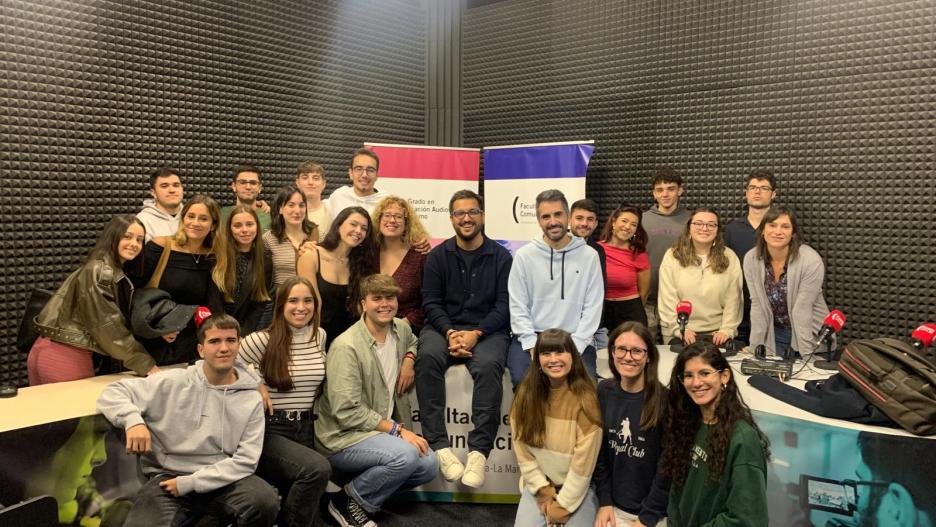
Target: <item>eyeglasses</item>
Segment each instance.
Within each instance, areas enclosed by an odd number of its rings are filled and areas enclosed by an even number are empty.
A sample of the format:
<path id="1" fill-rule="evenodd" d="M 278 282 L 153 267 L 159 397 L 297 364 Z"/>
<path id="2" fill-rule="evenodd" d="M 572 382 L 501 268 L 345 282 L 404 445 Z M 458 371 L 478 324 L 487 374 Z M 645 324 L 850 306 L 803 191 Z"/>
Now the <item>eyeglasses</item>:
<path id="1" fill-rule="evenodd" d="M 746 190 L 751 192 L 758 191 L 765 192 L 770 192 L 773 190 L 772 187 L 765 185 L 760 186 L 756 185 L 747 185 Z"/>
<path id="2" fill-rule="evenodd" d="M 715 373 L 720 373 L 724 370 L 718 369 L 720 370 L 701 370 L 694 374 L 690 372 L 685 372 L 677 376 L 683 383 L 692 382 L 697 378 L 704 382 L 709 380 Z"/>
<path id="3" fill-rule="evenodd" d="M 373 176 L 377 174 L 377 168 L 373 167 L 355 166 L 351 169 L 354 175 L 358 176 L 362 175 L 366 172 L 368 175 Z"/>
<path id="4" fill-rule="evenodd" d="M 629 348 L 620 346 L 612 348 L 612 352 L 614 356 L 624 358 L 629 354 L 635 360 L 640 360 L 647 354 L 647 350 L 642 348 Z"/>
<path id="5" fill-rule="evenodd" d="M 259 186 L 261 181 L 257 180 L 240 180 L 240 179 L 235 181 L 235 183 L 239 186 Z"/>
<path id="6" fill-rule="evenodd" d="M 716 230 L 720 226 L 716 223 L 708 222 L 694 221 L 689 224 L 700 230 Z"/>
<path id="7" fill-rule="evenodd" d="M 406 217 L 404 214 L 387 212 L 383 212 L 380 216 L 382 219 L 389 220 L 402 221 L 406 219 Z"/>
<path id="8" fill-rule="evenodd" d="M 451 212 L 451 216 L 457 219 L 464 218 L 466 215 L 472 217 L 479 217 L 483 212 L 482 210 L 477 208 L 466 210 L 456 210 Z"/>

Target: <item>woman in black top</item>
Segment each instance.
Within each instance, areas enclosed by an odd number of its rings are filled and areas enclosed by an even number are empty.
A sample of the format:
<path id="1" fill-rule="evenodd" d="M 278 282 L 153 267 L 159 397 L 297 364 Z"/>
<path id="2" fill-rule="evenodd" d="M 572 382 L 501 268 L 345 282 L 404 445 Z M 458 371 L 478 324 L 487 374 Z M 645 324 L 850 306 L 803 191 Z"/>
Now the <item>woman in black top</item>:
<path id="1" fill-rule="evenodd" d="M 217 259 L 212 272 L 213 281 L 224 297 L 224 310 L 241 323 L 241 334 L 245 335 L 260 329 L 260 320 L 264 310 L 271 300 L 269 292 L 272 287 L 272 263 L 269 253 L 265 251 L 261 236 L 259 219 L 253 207 L 239 205 L 234 207 L 220 231 L 214 250 Z"/>
<path id="2" fill-rule="evenodd" d="M 220 208 L 214 198 L 198 194 L 184 205 L 178 230 L 174 236 L 154 239 L 147 243 L 144 249 L 144 273 L 138 280 L 139 287 L 155 287 L 167 292 L 176 304 L 206 306 L 214 313 L 223 313 L 223 297 L 211 277 L 215 258 L 212 252 L 216 230 L 219 224 Z M 156 360 L 159 365 L 188 362 L 197 358 L 197 337 L 194 323 L 191 319 L 185 328 L 175 336 L 167 335 L 162 338 L 140 339 L 144 346 Z M 164 252 L 168 247 L 169 253 L 164 258 Z"/>
<path id="3" fill-rule="evenodd" d="M 613 379 L 602 380 L 597 390 L 602 414 L 604 435 L 593 478 L 600 503 L 595 527 L 653 527 L 666 516 L 669 486 L 658 470 L 661 454 L 666 390 L 658 379 L 659 352 L 647 327 L 638 322 L 628 321 L 615 328 L 609 336 L 609 354 Z"/>
<path id="4" fill-rule="evenodd" d="M 370 215 L 362 207 L 347 207 L 338 214 L 325 237 L 315 249 L 300 256 L 297 265 L 298 274 L 314 284 L 322 301 L 321 310 L 321 327 L 326 331 L 327 347 L 342 333 L 357 321 L 359 314 L 356 308 L 359 284 L 362 279 L 377 272 L 377 252 Z"/>

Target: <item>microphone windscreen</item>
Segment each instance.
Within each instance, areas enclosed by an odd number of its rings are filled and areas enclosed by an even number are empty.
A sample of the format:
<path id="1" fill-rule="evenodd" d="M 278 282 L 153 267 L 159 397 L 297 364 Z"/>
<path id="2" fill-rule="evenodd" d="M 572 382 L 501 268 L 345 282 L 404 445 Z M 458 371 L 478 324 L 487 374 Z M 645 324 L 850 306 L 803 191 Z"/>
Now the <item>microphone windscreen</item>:
<path id="1" fill-rule="evenodd" d="M 936 324 L 930 323 L 922 325 L 915 329 L 911 335 L 911 338 L 919 340 L 923 347 L 927 347 L 931 346 L 936 335 Z"/>
<path id="2" fill-rule="evenodd" d="M 692 311 L 692 305 L 690 301 L 683 300 L 677 304 L 676 309 L 677 314 L 683 314 L 690 315 Z"/>
<path id="3" fill-rule="evenodd" d="M 837 310 L 832 310 L 826 317 L 823 322 L 823 325 L 831 327 L 837 334 L 845 324 L 845 315 L 841 311 Z"/>

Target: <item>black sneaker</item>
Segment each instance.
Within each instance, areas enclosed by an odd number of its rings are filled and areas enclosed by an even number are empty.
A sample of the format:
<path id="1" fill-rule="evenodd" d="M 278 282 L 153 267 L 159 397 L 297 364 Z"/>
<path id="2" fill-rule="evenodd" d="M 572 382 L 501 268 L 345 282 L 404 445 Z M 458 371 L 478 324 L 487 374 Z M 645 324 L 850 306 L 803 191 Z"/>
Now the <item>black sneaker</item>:
<path id="1" fill-rule="evenodd" d="M 377 527 L 377 525 L 370 517 L 366 510 L 351 497 L 350 497 L 344 489 L 334 494 L 329 503 L 328 510 L 332 517 L 343 527 Z"/>

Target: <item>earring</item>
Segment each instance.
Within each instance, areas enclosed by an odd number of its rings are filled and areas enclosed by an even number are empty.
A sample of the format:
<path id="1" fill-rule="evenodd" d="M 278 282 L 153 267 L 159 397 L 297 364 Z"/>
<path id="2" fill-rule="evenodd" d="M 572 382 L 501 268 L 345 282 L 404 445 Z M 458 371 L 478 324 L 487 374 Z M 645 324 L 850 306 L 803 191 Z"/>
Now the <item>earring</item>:
<path id="1" fill-rule="evenodd" d="M 727 385 L 726 383 L 722 383 L 722 390 L 724 393 L 725 389 L 726 391 Z"/>

